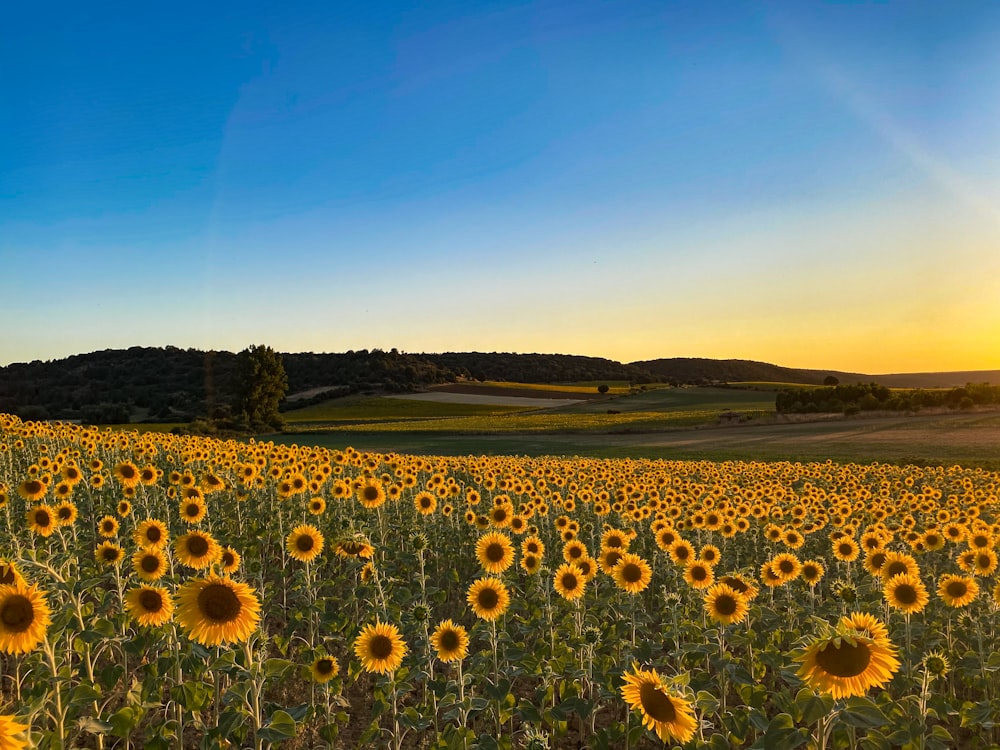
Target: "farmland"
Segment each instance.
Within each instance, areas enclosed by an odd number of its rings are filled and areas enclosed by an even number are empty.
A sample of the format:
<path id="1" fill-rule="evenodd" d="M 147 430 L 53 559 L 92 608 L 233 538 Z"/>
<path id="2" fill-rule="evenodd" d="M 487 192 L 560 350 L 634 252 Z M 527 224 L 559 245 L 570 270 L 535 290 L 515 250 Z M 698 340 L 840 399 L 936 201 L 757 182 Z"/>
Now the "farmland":
<path id="1" fill-rule="evenodd" d="M 501 456 L 469 451 L 454 457 L 349 448 L 344 441 L 377 434 L 412 440 L 522 441 L 522 434 L 338 433 L 340 447 L 297 446 L 29 423 L 0 419 L 0 494 L 5 526 L 0 593 L 3 721 L 40 747 L 213 747 L 224 737 L 237 746 L 506 748 L 659 747 L 663 740 L 694 747 L 990 747 L 999 741 L 996 635 L 1000 614 L 996 551 L 1000 473 L 958 466 L 780 461 Z M 629 435 L 539 432 L 537 440 L 671 440 L 724 431 L 792 430 L 800 425 L 743 425 Z M 952 426 L 956 435 L 997 429 L 988 414 Z M 884 431 L 919 434 L 901 423 Z"/>

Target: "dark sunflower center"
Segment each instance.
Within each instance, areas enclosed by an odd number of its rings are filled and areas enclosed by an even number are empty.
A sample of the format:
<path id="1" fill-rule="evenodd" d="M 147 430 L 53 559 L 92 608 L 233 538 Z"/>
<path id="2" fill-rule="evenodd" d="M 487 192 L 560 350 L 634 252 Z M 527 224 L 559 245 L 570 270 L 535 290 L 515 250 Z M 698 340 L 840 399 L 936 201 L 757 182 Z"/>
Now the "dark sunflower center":
<path id="1" fill-rule="evenodd" d="M 486 557 L 490 562 L 495 563 L 501 562 L 505 556 L 505 551 L 502 544 L 494 542 L 488 545 L 485 552 Z"/>
<path id="2" fill-rule="evenodd" d="M 152 543 L 156 543 L 160 541 L 162 537 L 161 530 L 157 527 L 153 526 L 146 529 L 145 535 L 147 540 Z"/>
<path id="3" fill-rule="evenodd" d="M 140 566 L 144 573 L 153 573 L 159 570 L 160 564 L 159 558 L 154 555 L 145 555 L 141 561 Z"/>
<path id="4" fill-rule="evenodd" d="M 36 525 L 43 528 L 51 524 L 51 517 L 47 510 L 36 510 L 34 517 Z"/>
<path id="5" fill-rule="evenodd" d="M 379 495 L 378 488 L 371 486 L 366 486 L 363 491 L 363 496 L 366 501 L 372 502 L 378 499 Z"/>
<path id="6" fill-rule="evenodd" d="M 983 570 L 989 570 L 992 566 L 992 560 L 990 556 L 986 554 L 979 554 L 976 559 L 976 565 L 978 569 Z"/>
<path id="7" fill-rule="evenodd" d="M 739 593 L 744 593 L 748 590 L 748 586 L 741 580 L 731 577 L 725 577 L 722 582 L 724 582 Z"/>
<path id="8" fill-rule="evenodd" d="M 196 503 L 188 503 L 185 508 L 185 514 L 190 517 L 197 517 L 200 512 L 200 506 Z"/>
<path id="9" fill-rule="evenodd" d="M 507 517 L 507 513 L 502 509 L 498 509 L 493 512 L 492 517 L 495 523 L 499 523 L 504 521 Z"/>
<path id="10" fill-rule="evenodd" d="M 27 494 L 32 495 L 36 494 L 41 492 L 43 487 L 42 483 L 38 480 L 29 480 L 25 482 L 24 486 Z"/>
<path id="11" fill-rule="evenodd" d="M 529 543 L 526 547 L 527 552 L 533 555 L 539 553 L 538 545 L 534 543 Z"/>
<path id="12" fill-rule="evenodd" d="M 791 574 L 794 570 L 794 563 L 789 560 L 781 560 L 779 564 L 779 569 L 782 574 L 787 575 Z"/>
<path id="13" fill-rule="evenodd" d="M 698 581 L 703 581 L 707 579 L 708 575 L 707 569 L 701 566 L 696 566 L 691 569 L 691 576 L 693 580 Z"/>
<path id="14" fill-rule="evenodd" d="M 616 565 L 621 559 L 621 554 L 614 551 L 610 551 L 606 558 L 607 564 L 612 567 Z"/>
<path id="15" fill-rule="evenodd" d="M 309 534 L 302 534 L 297 537 L 295 541 L 295 545 L 298 551 L 303 552 L 310 552 L 315 546 L 315 541 Z"/>
<path id="16" fill-rule="evenodd" d="M 139 594 L 138 601 L 143 610 L 149 613 L 155 613 L 163 610 L 163 601 L 161 593 L 147 589 L 145 589 Z"/>
<path id="17" fill-rule="evenodd" d="M 316 671 L 321 674 L 325 675 L 330 674 L 334 671 L 334 663 L 332 659 L 324 658 L 316 662 Z"/>
<path id="18" fill-rule="evenodd" d="M 622 576 L 625 581 L 629 583 L 638 583 L 642 578 L 642 570 L 640 566 L 634 563 L 628 563 L 623 567 Z"/>
<path id="19" fill-rule="evenodd" d="M 60 520 L 65 520 L 69 519 L 72 515 L 72 510 L 69 508 L 60 508 L 58 511 L 58 516 Z"/>
<path id="20" fill-rule="evenodd" d="M 209 543 L 204 537 L 198 536 L 188 538 L 186 546 L 188 553 L 193 556 L 198 557 L 202 556 L 208 553 L 209 549 Z"/>
<path id="21" fill-rule="evenodd" d="M 870 558 L 870 563 L 871 567 L 875 570 L 880 570 L 884 566 L 886 559 L 885 554 L 881 552 L 875 552 Z"/>
<path id="22" fill-rule="evenodd" d="M 119 468 L 119 473 L 122 478 L 126 479 L 130 479 L 136 477 L 136 470 L 132 467 L 128 465 L 124 465 Z"/>
<path id="23" fill-rule="evenodd" d="M 562 576 L 561 582 L 563 587 L 568 591 L 572 591 L 576 589 L 578 585 L 578 579 L 576 575 L 572 573 L 567 573 Z"/>
<path id="24" fill-rule="evenodd" d="M 675 535 L 671 533 L 663 533 L 660 538 L 661 543 L 668 546 L 673 543 L 676 539 Z"/>
<path id="25" fill-rule="evenodd" d="M 899 574 L 907 573 L 908 569 L 905 563 L 896 561 L 896 562 L 889 563 L 885 570 L 885 574 L 889 579 Z"/>
<path id="26" fill-rule="evenodd" d="M 667 723 L 674 721 L 677 717 L 677 712 L 670 698 L 654 685 L 650 683 L 644 683 L 639 690 L 641 704 L 644 712 L 655 721 Z"/>
<path id="27" fill-rule="evenodd" d="M 223 553 L 222 558 L 222 563 L 224 567 L 231 567 L 235 562 L 235 558 L 232 553 L 227 551 Z"/>
<path id="28" fill-rule="evenodd" d="M 460 646 L 460 640 L 458 632 L 449 628 L 441 633 L 439 642 L 440 644 L 441 650 L 450 652 L 457 650 Z"/>
<path id="29" fill-rule="evenodd" d="M 219 623 L 226 623 L 236 619 L 240 614 L 242 606 L 238 597 L 232 589 L 223 584 L 209 584 L 200 591 L 197 598 L 198 607 L 202 614 L 212 621 Z"/>
<path id="30" fill-rule="evenodd" d="M 393 644 L 392 639 L 385 635 L 379 634 L 372 637 L 369 643 L 369 652 L 374 659 L 384 660 L 390 657 L 393 652 Z"/>
<path id="31" fill-rule="evenodd" d="M 736 598 L 727 594 L 723 594 L 715 598 L 714 608 L 720 615 L 727 616 L 733 615 L 737 610 L 737 606 L 738 606 Z"/>
<path id="32" fill-rule="evenodd" d="M 843 640 L 839 648 L 830 643 L 816 653 L 816 663 L 827 673 L 836 677 L 845 678 L 854 677 L 863 673 L 871 661 L 872 653 L 870 647 L 860 639 L 854 646 Z"/>
<path id="33" fill-rule="evenodd" d="M 690 551 L 685 547 L 679 547 L 675 550 L 675 554 L 677 558 L 683 560 L 687 559 L 690 555 Z"/>
<path id="34" fill-rule="evenodd" d="M 491 588 L 483 588 L 478 593 L 477 598 L 480 608 L 488 611 L 497 607 L 499 603 L 499 596 L 498 592 Z"/>
<path id="35" fill-rule="evenodd" d="M 902 605 L 910 605 L 916 603 L 917 599 L 917 591 L 915 587 L 909 584 L 900 584 L 895 589 L 895 597 Z"/>
<path id="36" fill-rule="evenodd" d="M 968 591 L 968 587 L 966 583 L 962 581 L 952 581 L 947 584 L 946 589 L 947 594 L 952 598 L 959 599 L 965 596 Z"/>
<path id="37" fill-rule="evenodd" d="M 421 507 L 425 509 L 430 508 L 432 503 L 432 498 L 428 497 L 422 497 L 420 503 Z"/>
<path id="38" fill-rule="evenodd" d="M 113 547 L 105 547 L 102 553 L 104 561 L 113 562 L 118 559 L 118 550 Z"/>
<path id="39" fill-rule="evenodd" d="M 619 548 L 623 546 L 623 541 L 620 537 L 612 536 L 607 541 L 605 546 L 609 548 Z"/>
<path id="40" fill-rule="evenodd" d="M 839 545 L 839 551 L 842 555 L 846 556 L 850 556 L 853 552 L 853 547 L 849 544 L 844 543 L 844 544 Z"/>
<path id="41" fill-rule="evenodd" d="M 15 594 L 7 598 L 0 609 L 0 619 L 8 630 L 19 633 L 27 630 L 34 620 L 34 611 L 29 599 L 23 595 Z"/>

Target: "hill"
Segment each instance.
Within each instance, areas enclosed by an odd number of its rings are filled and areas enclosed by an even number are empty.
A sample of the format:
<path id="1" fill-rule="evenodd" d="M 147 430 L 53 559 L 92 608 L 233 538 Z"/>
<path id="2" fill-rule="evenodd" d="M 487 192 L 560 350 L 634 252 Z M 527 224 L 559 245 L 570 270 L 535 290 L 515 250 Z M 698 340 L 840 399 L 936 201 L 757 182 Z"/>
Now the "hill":
<path id="1" fill-rule="evenodd" d="M 831 374 L 842 383 L 875 382 L 890 387 L 957 387 L 971 382 L 1000 384 L 1000 371 L 902 374 L 879 376 L 833 371 L 801 370 L 755 361 L 681 358 L 651 360 L 626 364 L 607 359 L 574 355 L 461 352 L 414 354 L 376 349 L 333 353 L 287 353 L 281 355 L 289 383 L 289 406 L 301 407 L 339 395 L 363 392 L 410 392 L 436 384 L 476 380 L 536 383 L 599 382 L 710 384 L 742 382 L 765 382 L 819 385 Z M 168 348 L 133 347 L 125 350 L 106 350 L 50 361 L 13 364 L 0 368 L 0 410 L 28 419 L 74 419 L 92 423 L 119 423 L 138 420 L 176 422 L 226 411 L 234 396 L 236 355 L 232 352 Z"/>

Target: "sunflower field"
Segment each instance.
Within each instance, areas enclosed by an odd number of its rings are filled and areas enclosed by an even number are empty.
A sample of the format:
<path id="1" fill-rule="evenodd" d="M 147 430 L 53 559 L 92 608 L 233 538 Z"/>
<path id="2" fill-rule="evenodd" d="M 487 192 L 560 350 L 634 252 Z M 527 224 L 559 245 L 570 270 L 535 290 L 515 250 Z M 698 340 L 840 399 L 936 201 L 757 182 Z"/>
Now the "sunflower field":
<path id="1" fill-rule="evenodd" d="M 424 457 L 107 430 L 0 417 L 0 749 L 241 747 L 530 748 L 984 748 L 1000 748 L 1000 582 L 998 559 L 1000 473 L 967 468 L 820 463 L 704 462 L 505 457 Z"/>

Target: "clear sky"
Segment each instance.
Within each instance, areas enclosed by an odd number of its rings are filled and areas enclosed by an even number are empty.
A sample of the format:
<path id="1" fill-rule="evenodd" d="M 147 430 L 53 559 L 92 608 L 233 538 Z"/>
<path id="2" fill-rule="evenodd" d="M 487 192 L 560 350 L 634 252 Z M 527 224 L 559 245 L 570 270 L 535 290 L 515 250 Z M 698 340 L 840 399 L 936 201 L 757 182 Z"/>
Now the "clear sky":
<path id="1" fill-rule="evenodd" d="M 529 2 L 280 2 L 175 0 L 169 3 L 8 3 L 0 21 L 0 365 L 134 345 L 237 350 L 258 342 L 286 352 L 395 348 L 408 352 L 501 351 L 583 354 L 626 361 L 678 356 L 758 359 L 783 365 L 873 373 L 1000 368 L 1000 4 L 991 0 L 864 3 L 557 0 Z"/>

